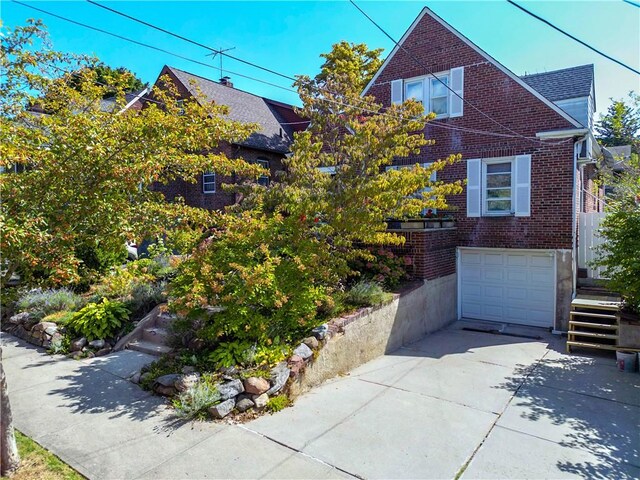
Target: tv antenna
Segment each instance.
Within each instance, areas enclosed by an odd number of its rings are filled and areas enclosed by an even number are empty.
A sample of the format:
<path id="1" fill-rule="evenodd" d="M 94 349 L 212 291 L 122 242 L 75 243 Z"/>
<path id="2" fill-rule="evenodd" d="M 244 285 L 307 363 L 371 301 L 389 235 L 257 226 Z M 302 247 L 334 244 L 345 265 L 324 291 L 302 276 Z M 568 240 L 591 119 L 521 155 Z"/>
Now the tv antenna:
<path id="1" fill-rule="evenodd" d="M 211 56 L 213 61 L 215 59 L 216 55 L 219 55 L 220 65 L 219 70 L 220 68 L 220 75 L 222 78 L 223 74 L 223 60 L 224 52 L 231 51 L 229 50 L 233 50 L 237 47 L 232 47 L 224 49 L 221 46 L 219 49 L 212 53 L 207 55 L 207 56 Z"/>

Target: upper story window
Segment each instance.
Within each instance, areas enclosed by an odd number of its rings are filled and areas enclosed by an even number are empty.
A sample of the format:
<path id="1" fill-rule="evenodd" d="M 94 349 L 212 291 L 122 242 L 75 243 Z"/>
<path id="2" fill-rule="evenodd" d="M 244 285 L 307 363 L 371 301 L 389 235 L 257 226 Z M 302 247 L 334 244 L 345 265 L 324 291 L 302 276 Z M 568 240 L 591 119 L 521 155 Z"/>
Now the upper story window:
<path id="1" fill-rule="evenodd" d="M 489 215 L 494 214 L 511 214 L 512 210 L 512 169 L 513 161 L 495 163 L 492 161 L 483 162 L 484 213 Z"/>
<path id="2" fill-rule="evenodd" d="M 391 89 L 392 103 L 399 103 L 408 99 L 415 99 L 423 104 L 426 113 L 432 112 L 436 114 L 436 118 L 458 117 L 463 115 L 464 73 L 464 67 L 457 67 L 449 71 L 401 80 L 391 81 Z"/>
<path id="3" fill-rule="evenodd" d="M 203 193 L 216 193 L 216 177 L 215 173 L 207 172 L 202 174 Z"/>
<path id="4" fill-rule="evenodd" d="M 259 185 L 266 186 L 264 187 L 269 186 L 270 182 L 270 177 L 267 175 L 262 175 L 258 178 L 257 182 Z M 263 168 L 268 171 L 270 170 L 269 166 L 269 162 L 267 159 L 259 158 L 258 158 L 256 162 L 257 163 Z"/>

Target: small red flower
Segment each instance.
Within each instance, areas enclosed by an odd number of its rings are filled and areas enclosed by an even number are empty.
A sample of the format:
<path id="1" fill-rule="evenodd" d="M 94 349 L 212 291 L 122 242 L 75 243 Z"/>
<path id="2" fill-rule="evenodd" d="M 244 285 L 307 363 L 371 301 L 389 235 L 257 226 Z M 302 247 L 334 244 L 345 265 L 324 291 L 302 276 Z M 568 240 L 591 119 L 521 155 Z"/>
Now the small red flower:
<path id="1" fill-rule="evenodd" d="M 300 221 L 302 222 L 306 221 L 306 217 L 307 218 L 305 214 L 301 214 L 303 215 L 300 215 Z"/>
<path id="2" fill-rule="evenodd" d="M 314 218 L 314 223 L 317 223 L 321 220 L 317 217 Z"/>

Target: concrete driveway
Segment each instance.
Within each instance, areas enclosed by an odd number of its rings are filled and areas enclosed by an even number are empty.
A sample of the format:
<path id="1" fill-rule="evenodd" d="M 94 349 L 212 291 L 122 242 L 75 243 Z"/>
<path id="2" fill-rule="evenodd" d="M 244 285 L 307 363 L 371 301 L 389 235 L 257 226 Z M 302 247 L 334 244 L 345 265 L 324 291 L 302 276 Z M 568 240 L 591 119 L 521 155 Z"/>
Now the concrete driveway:
<path id="1" fill-rule="evenodd" d="M 52 360 L 13 339 L 4 337 L 5 364 L 16 426 L 90 478 L 360 478 L 582 478 L 605 479 L 640 478 L 640 375 L 619 373 L 611 356 L 584 357 L 564 355 L 564 341 L 541 330 L 510 327 L 501 335 L 465 330 L 489 327 L 475 322 L 459 322 L 414 344 L 361 366 L 349 375 L 332 380 L 299 398 L 293 407 L 243 425 L 175 422 L 158 397 L 152 397 L 124 379 L 149 358 L 136 352 L 124 352 L 86 361 Z"/>

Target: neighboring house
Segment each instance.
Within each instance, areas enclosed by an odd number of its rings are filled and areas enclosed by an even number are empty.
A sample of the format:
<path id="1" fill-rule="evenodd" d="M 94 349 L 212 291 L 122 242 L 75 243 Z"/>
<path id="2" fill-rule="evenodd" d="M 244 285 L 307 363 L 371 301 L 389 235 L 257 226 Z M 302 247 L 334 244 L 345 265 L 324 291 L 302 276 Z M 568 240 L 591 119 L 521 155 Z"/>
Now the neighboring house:
<path id="1" fill-rule="evenodd" d="M 386 105 L 412 98 L 422 101 L 426 111 L 434 111 L 438 116 L 425 127 L 425 136 L 437 143 L 423 148 L 420 155 L 402 160 L 402 164 L 429 163 L 453 153 L 461 153 L 463 160 L 438 172 L 437 181 L 467 180 L 464 194 L 448 197 L 457 221 L 455 229 L 405 232 L 408 250 L 414 255 L 417 276 L 434 282 L 434 301 L 441 305 L 427 305 L 444 313 L 457 311 L 457 317 L 505 322 L 567 330 L 568 314 L 576 283 L 577 215 L 584 207 L 584 188 L 599 147 L 593 137 L 594 77 L 592 65 L 521 77 L 514 74 L 425 7 L 389 55 L 364 92 Z"/>
<path id="2" fill-rule="evenodd" d="M 282 160 L 289 153 L 295 131 L 303 130 L 308 125 L 296 113 L 291 105 L 268 99 L 234 88 L 229 78 L 225 77 L 218 82 L 171 67 L 165 66 L 160 73 L 158 80 L 166 74 L 176 86 L 182 98 L 196 97 L 196 90 L 204 95 L 207 101 L 229 107 L 228 119 L 246 123 L 257 123 L 261 128 L 243 141 L 236 144 L 222 144 L 218 149 L 230 158 L 242 158 L 247 161 L 259 163 L 271 172 L 271 178 L 264 176 L 257 181 L 267 185 L 274 177 L 276 172 L 283 169 Z M 163 192 L 169 200 L 182 196 L 188 205 L 209 209 L 220 209 L 237 202 L 236 195 L 222 190 L 222 183 L 234 183 L 234 177 L 223 177 L 211 172 L 202 172 L 197 185 L 184 181 L 175 181 L 165 185 L 154 185 L 154 189 Z"/>

